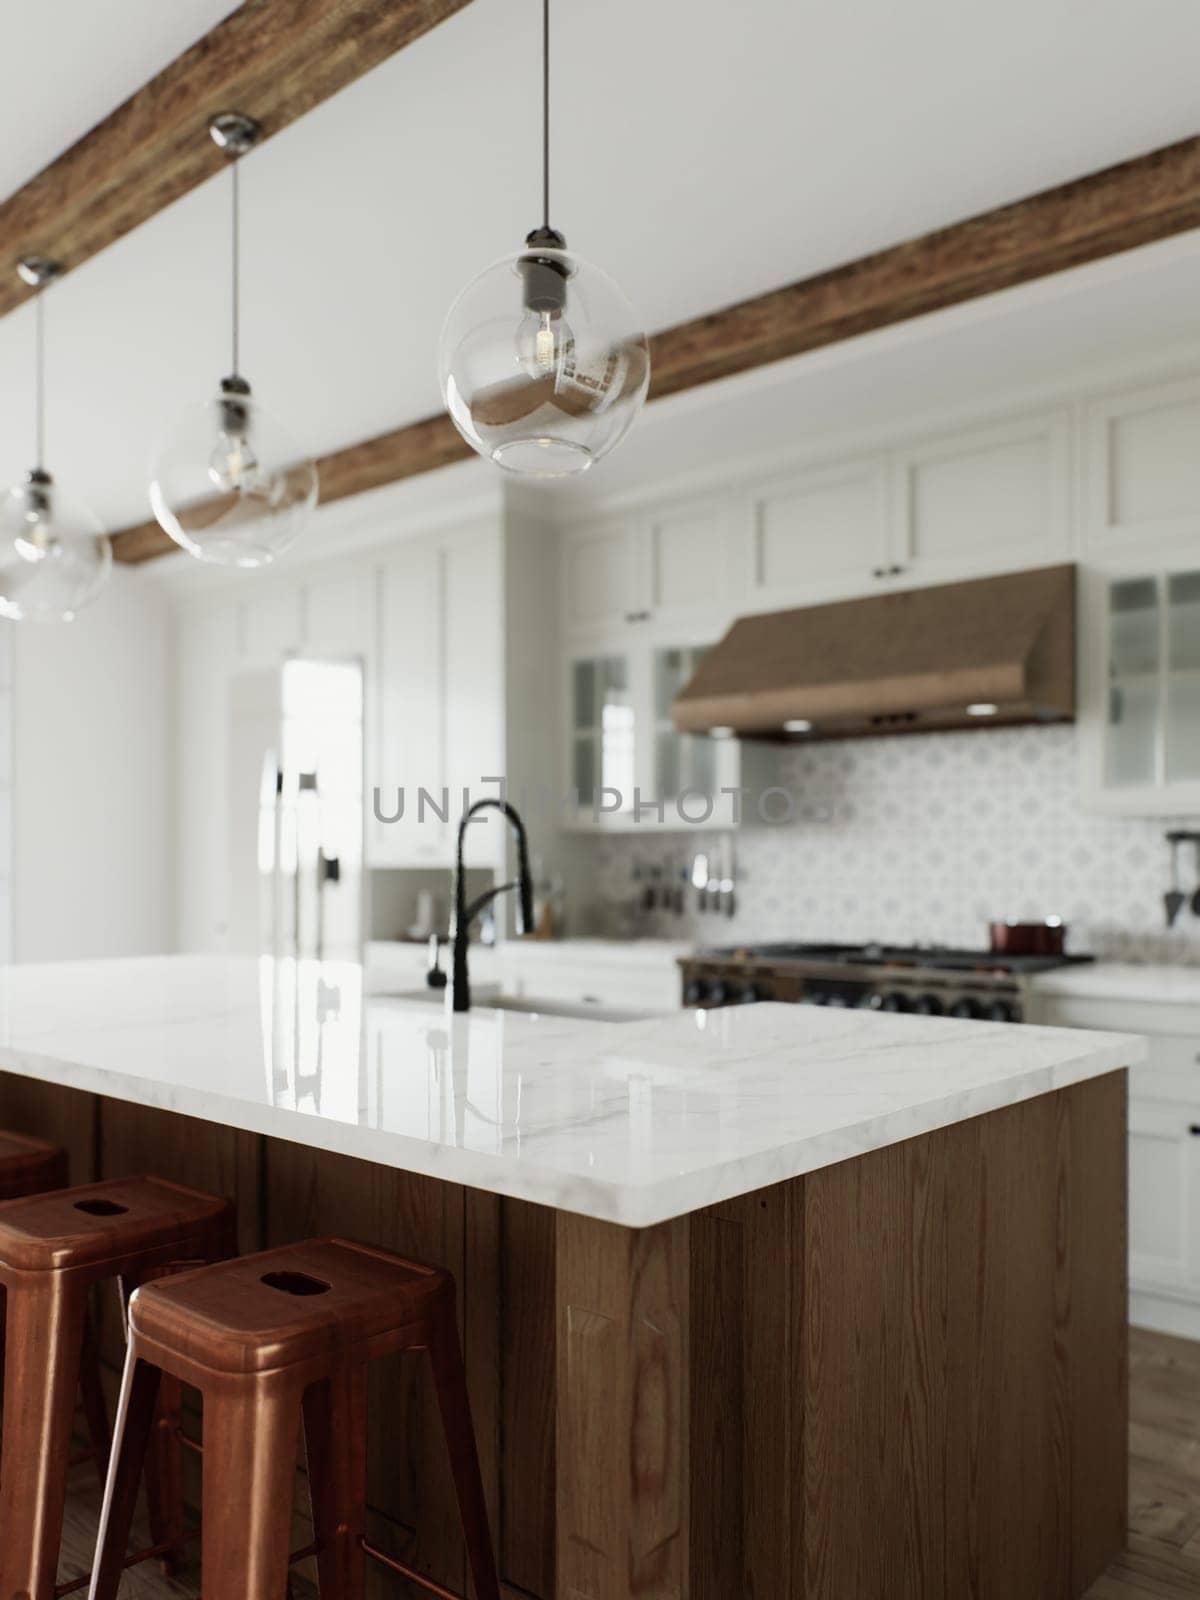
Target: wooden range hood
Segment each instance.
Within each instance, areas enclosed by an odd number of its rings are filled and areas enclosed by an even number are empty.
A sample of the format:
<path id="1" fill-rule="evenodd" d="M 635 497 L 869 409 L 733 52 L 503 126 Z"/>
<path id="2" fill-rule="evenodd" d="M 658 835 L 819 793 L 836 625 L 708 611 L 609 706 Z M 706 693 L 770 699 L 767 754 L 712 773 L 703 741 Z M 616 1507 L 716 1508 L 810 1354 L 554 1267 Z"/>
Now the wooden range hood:
<path id="1" fill-rule="evenodd" d="M 709 653 L 672 707 L 677 728 L 697 734 L 726 729 L 748 738 L 787 741 L 1073 720 L 1075 712 L 1075 566 L 1059 566 L 741 618 Z"/>

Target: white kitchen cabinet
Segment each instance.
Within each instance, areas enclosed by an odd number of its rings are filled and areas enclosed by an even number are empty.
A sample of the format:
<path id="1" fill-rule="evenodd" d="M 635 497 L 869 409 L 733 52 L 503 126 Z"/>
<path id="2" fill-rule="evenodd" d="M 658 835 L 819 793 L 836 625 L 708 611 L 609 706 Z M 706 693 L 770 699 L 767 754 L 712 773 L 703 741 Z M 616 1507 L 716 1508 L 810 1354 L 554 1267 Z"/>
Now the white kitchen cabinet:
<path id="1" fill-rule="evenodd" d="M 1200 548 L 1183 567 L 1112 566 L 1086 570 L 1081 595 L 1081 686 L 1079 719 L 1084 802 L 1092 809 L 1130 815 L 1185 815 L 1200 808 Z"/>
<path id="2" fill-rule="evenodd" d="M 371 807 L 368 823 L 368 856 L 371 866 L 437 865 L 446 855 L 446 825 L 422 800 L 422 788 L 436 799 L 443 780 L 441 713 L 441 620 L 442 606 L 440 552 L 431 542 L 411 540 L 377 569 L 377 616 L 373 667 L 369 687 L 367 790 Z"/>
<path id="3" fill-rule="evenodd" d="M 634 519 L 619 517 L 569 530 L 564 536 L 562 567 L 563 577 L 563 620 L 567 631 L 609 628 L 634 620 L 634 612 L 644 608 L 644 595 L 639 578 L 639 531 Z"/>
<path id="4" fill-rule="evenodd" d="M 947 436 L 894 454 L 896 526 L 892 543 L 903 577 L 926 584 L 1039 566 L 1066 559 L 1070 551 L 1070 416 L 1064 412 L 1054 412 Z"/>
<path id="5" fill-rule="evenodd" d="M 782 609 L 845 594 L 854 594 L 887 577 L 892 566 L 886 458 L 871 457 L 815 468 L 756 484 L 749 491 L 751 538 L 750 596 L 754 610 Z"/>
<path id="6" fill-rule="evenodd" d="M 617 641 L 593 654 L 567 656 L 568 707 L 566 791 L 578 802 L 566 821 L 570 831 L 684 830 L 690 827 L 724 828 L 736 825 L 755 802 L 744 802 L 739 791 L 752 774 L 762 788 L 773 771 L 774 752 L 737 741 L 680 733 L 671 719 L 671 705 L 713 641 L 661 643 L 645 637 L 634 642 Z"/>
<path id="7" fill-rule="evenodd" d="M 738 563 L 731 502 L 728 496 L 710 496 L 701 501 L 689 500 L 654 509 L 645 516 L 641 529 L 641 554 L 643 586 L 652 620 L 661 627 L 678 626 L 690 617 L 725 617 L 736 595 Z"/>
<path id="8" fill-rule="evenodd" d="M 452 849 L 459 816 L 467 803 L 500 793 L 497 780 L 505 775 L 504 613 L 501 542 L 494 528 L 470 531 L 447 540 L 441 549 L 441 696 L 444 775 L 452 803 L 448 843 Z M 463 844 L 466 865 L 501 867 L 505 859 L 506 824 L 494 810 L 471 821 Z"/>
<path id="9" fill-rule="evenodd" d="M 1035 987 L 1033 1017 L 1038 1023 L 1144 1035 L 1148 1045 L 1148 1059 L 1129 1071 L 1129 1266 L 1132 1320 L 1135 1324 L 1200 1339 L 1200 1005 L 1076 996 L 1037 996 Z M 1095 981 L 1101 980 L 1103 968 L 1096 968 Z"/>
<path id="10" fill-rule="evenodd" d="M 1193 1103 L 1153 1101 L 1131 1097 L 1129 1117 L 1129 1189 L 1130 1281 L 1136 1289 L 1180 1295 L 1200 1306 L 1200 1107 Z"/>
<path id="11" fill-rule="evenodd" d="M 472 800 L 498 791 L 481 780 L 503 776 L 503 682 L 501 640 L 504 613 L 498 529 L 484 526 L 408 541 L 377 570 L 376 589 L 378 607 L 372 680 L 374 715 L 369 721 L 368 796 L 380 789 L 378 816 L 373 799 L 367 832 L 371 866 L 404 867 L 450 866 L 465 794 Z M 497 865 L 503 860 L 503 832 L 495 819 L 471 825 L 465 855 L 469 865 Z"/>
<path id="12" fill-rule="evenodd" d="M 1086 552 L 1099 556 L 1120 553 L 1135 557 L 1170 543 L 1200 545 L 1200 455 L 1195 446 L 1200 434 L 1200 379 L 1189 378 L 1102 397 L 1088 407 L 1086 421 Z"/>
<path id="13" fill-rule="evenodd" d="M 574 527 L 562 534 L 562 613 L 565 636 L 577 638 L 617 636 L 626 628 L 660 634 L 702 621 L 706 632 L 719 633 L 736 612 L 740 567 L 731 496 L 719 494 L 700 500 L 682 499 Z"/>

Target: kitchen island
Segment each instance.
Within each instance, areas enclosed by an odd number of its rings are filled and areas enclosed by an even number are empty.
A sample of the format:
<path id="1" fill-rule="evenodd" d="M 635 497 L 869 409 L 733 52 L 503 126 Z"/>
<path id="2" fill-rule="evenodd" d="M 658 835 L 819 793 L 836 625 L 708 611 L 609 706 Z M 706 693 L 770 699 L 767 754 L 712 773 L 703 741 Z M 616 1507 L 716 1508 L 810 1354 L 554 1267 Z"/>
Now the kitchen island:
<path id="1" fill-rule="evenodd" d="M 66 1142 L 76 1179 L 151 1170 L 236 1197 L 243 1247 L 336 1231 L 438 1262 L 457 1276 L 469 1374 L 505 1592 L 548 1600 L 902 1600 L 1079 1596 L 1123 1545 L 1125 1522 L 1125 1071 L 1143 1056 L 1140 1040 L 1115 1035 L 769 1005 L 613 1024 L 487 1011 L 452 1019 L 435 1006 L 365 997 L 357 966 L 180 957 L 6 969 L 0 975 L 0 1125 Z M 443 1584 L 463 1589 L 463 1559 L 432 1401 L 416 1364 L 388 1376 L 373 1415 L 389 1418 L 371 1456 L 376 1540 Z"/>

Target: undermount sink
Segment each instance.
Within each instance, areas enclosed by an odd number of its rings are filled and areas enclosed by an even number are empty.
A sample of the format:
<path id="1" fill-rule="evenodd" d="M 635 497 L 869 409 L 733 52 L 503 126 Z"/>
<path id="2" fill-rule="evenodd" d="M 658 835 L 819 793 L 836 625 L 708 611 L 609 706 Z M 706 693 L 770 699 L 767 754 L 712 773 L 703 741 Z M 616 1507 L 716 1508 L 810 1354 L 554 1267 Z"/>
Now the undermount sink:
<path id="1" fill-rule="evenodd" d="M 637 1012 L 607 1007 L 593 1003 L 563 1001 L 533 997 L 519 997 L 499 994 L 479 1002 L 482 1007 L 518 1013 L 618 1022 L 641 1020 L 654 1014 L 649 1012 Z"/>
<path id="2" fill-rule="evenodd" d="M 473 1010 L 478 1011 L 495 1010 L 527 1015 L 541 1015 L 561 1018 L 611 1022 L 624 1022 L 642 1020 L 651 1016 L 653 1012 L 616 1009 L 597 1004 L 526 996 L 505 995 L 497 989 L 486 986 L 473 986 Z M 444 992 L 426 988 L 384 997 L 407 1003 L 423 1003 L 444 1006 Z"/>

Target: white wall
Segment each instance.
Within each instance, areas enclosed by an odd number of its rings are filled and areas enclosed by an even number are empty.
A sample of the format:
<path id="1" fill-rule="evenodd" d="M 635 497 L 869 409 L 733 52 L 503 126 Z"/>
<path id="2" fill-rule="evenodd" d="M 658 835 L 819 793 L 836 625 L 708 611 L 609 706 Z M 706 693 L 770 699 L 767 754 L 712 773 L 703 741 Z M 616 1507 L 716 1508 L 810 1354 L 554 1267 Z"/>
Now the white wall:
<path id="1" fill-rule="evenodd" d="M 164 597 L 150 575 L 117 568 L 107 589 L 75 623 L 59 627 L 0 623 L 12 632 L 14 695 L 13 742 L 13 847 L 14 959 L 30 961 L 152 953 L 172 949 L 171 840 L 171 764 L 168 758 L 169 611 Z"/>

